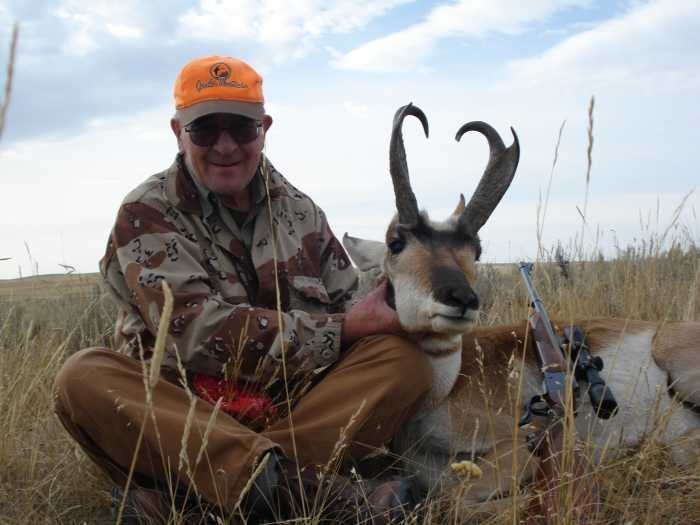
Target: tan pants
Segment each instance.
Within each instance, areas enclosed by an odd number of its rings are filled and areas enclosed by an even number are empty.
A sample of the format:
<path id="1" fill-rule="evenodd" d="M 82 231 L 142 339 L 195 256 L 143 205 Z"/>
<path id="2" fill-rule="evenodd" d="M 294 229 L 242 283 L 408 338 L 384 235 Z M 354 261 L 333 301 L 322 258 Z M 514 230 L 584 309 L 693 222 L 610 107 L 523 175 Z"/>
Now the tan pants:
<path id="1" fill-rule="evenodd" d="M 189 407 L 189 399 L 183 388 L 161 379 L 153 390 L 153 413 L 143 425 L 147 409 L 141 364 L 132 358 L 107 349 L 95 348 L 80 351 L 69 358 L 57 375 L 54 386 L 56 413 L 67 430 L 93 460 L 104 469 L 116 483 L 124 485 L 139 435 L 143 427 L 142 441 L 135 465 L 135 482 L 142 485 L 157 484 L 179 489 L 193 485 L 205 500 L 231 510 L 250 476 L 256 462 L 266 451 L 278 447 L 290 458 L 295 457 L 289 418 L 284 418 L 260 433 L 254 432 L 226 414 L 219 412 L 209 434 L 199 464 L 195 464 L 213 408 L 208 402 L 197 400 L 188 435 L 183 439 Z M 356 459 L 389 442 L 400 426 L 413 412 L 431 387 L 432 375 L 430 366 L 422 352 L 410 342 L 394 336 L 372 336 L 354 344 L 318 383 L 297 403 L 292 412 L 297 461 L 301 464 L 325 464 L 332 458 L 343 428 L 353 419 L 354 423 L 345 431 L 348 447 L 345 452 Z M 189 462 L 191 477 L 187 473 L 183 458 Z"/>

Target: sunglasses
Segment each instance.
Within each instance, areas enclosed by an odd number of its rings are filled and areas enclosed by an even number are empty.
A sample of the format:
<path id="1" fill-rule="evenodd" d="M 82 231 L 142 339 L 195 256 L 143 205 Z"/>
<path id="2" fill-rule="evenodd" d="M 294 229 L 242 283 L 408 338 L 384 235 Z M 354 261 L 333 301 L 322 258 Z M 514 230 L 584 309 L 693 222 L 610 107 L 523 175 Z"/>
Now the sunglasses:
<path id="1" fill-rule="evenodd" d="M 199 119 L 183 129 L 190 135 L 191 141 L 196 145 L 202 147 L 209 147 L 214 145 L 218 141 L 220 136 L 223 131 L 227 132 L 234 142 L 240 145 L 246 144 L 255 140 L 260 134 L 260 130 L 263 122 L 252 119 L 242 117 L 240 118 L 218 119 L 213 120 L 209 119 Z"/>

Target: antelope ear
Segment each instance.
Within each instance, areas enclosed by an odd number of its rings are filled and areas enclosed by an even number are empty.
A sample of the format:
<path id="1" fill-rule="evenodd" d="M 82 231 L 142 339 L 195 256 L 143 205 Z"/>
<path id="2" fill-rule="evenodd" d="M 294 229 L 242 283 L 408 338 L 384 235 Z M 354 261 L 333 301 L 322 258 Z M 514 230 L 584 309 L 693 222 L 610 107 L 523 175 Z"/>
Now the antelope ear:
<path id="1" fill-rule="evenodd" d="M 460 198 L 457 206 L 455 210 L 453 211 L 452 216 L 458 218 L 462 215 L 465 209 L 465 199 L 464 195 L 460 193 Z"/>
<path id="2" fill-rule="evenodd" d="M 357 238 L 349 235 L 345 233 L 342 240 L 342 243 L 352 260 L 361 271 L 366 271 L 370 269 L 380 267 L 386 252 L 386 246 L 383 242 Z"/>

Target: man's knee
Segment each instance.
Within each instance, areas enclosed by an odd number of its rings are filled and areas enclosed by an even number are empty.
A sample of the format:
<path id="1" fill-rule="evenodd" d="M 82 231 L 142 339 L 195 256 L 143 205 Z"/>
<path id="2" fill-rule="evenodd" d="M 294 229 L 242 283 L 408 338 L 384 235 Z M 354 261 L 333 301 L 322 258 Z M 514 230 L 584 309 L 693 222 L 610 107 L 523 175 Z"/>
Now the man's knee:
<path id="1" fill-rule="evenodd" d="M 111 360 L 113 351 L 102 348 L 91 348 L 81 350 L 70 356 L 65 362 L 54 379 L 53 392 L 54 407 L 57 414 L 62 418 L 66 416 L 72 417 L 77 406 L 81 405 L 81 399 L 85 398 L 90 399 L 97 393 L 105 388 L 104 375 L 100 373 Z"/>
<path id="2" fill-rule="evenodd" d="M 386 380 L 396 384 L 397 388 L 404 390 L 409 390 L 416 393 L 426 393 L 431 389 L 433 380 L 433 371 L 427 356 L 415 343 L 399 336 L 391 335 L 380 335 L 367 338 L 360 343 L 364 346 L 362 353 L 369 359 L 375 362 L 377 366 L 385 366 L 387 371 Z"/>

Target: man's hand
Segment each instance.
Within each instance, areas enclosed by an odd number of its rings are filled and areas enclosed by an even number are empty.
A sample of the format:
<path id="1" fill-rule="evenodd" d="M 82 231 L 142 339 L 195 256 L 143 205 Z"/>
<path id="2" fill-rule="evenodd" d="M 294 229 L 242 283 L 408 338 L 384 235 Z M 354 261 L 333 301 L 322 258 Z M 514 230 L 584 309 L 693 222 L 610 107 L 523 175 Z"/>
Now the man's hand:
<path id="1" fill-rule="evenodd" d="M 386 301 L 387 287 L 388 282 L 384 281 L 348 311 L 344 320 L 341 339 L 343 346 L 347 346 L 364 337 L 380 334 L 400 334 L 404 333 L 401 327 L 396 311 L 389 307 Z"/>

